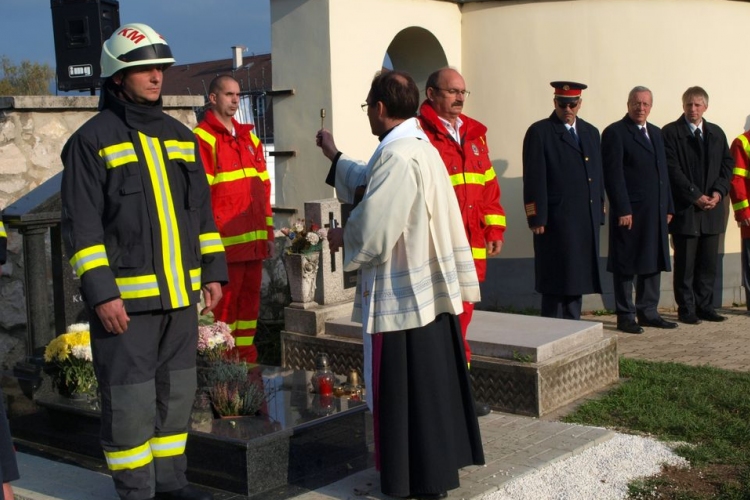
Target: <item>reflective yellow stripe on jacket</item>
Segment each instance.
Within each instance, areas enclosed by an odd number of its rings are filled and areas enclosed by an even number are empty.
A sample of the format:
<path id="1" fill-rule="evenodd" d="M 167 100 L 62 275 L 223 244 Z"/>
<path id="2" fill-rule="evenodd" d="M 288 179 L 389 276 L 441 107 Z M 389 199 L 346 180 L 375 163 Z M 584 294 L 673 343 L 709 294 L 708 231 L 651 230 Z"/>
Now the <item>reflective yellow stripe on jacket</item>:
<path id="1" fill-rule="evenodd" d="M 242 179 L 256 177 L 265 182 L 270 180 L 270 177 L 267 171 L 259 172 L 255 168 L 249 167 L 228 172 L 223 172 L 212 177 L 210 184 L 215 185 L 224 182 L 230 182 Z"/>
<path id="2" fill-rule="evenodd" d="M 104 453 L 108 467 L 111 471 L 133 469 L 149 464 L 153 461 L 153 456 L 149 443 L 145 443 L 137 447 L 126 450 L 111 452 L 105 450 Z"/>
<path id="3" fill-rule="evenodd" d="M 155 197 L 162 253 L 161 257 L 166 279 L 171 307 L 176 308 L 188 306 L 190 302 L 185 285 L 185 275 L 182 265 L 182 253 L 180 231 L 177 222 L 171 190 L 160 143 L 158 139 L 147 136 L 139 131 L 139 136 L 144 153 L 146 163 Z"/>
<path id="4" fill-rule="evenodd" d="M 198 291 L 201 287 L 201 268 L 191 269 L 189 272 L 191 280 L 191 286 L 193 291 Z"/>
<path id="5" fill-rule="evenodd" d="M 738 137 L 743 146 L 744 152 L 746 157 L 750 159 L 750 142 L 746 136 L 743 134 Z M 742 210 L 746 208 L 750 205 L 747 199 L 745 199 L 733 204 L 732 207 L 735 212 Z M 735 166 L 733 170 L 733 174 L 744 178 L 748 178 L 748 173 L 747 169 L 741 168 Z"/>
<path id="6" fill-rule="evenodd" d="M 494 214 L 485 215 L 484 220 L 486 225 L 494 225 L 504 227 L 506 227 L 506 217 L 503 215 Z"/>
<path id="7" fill-rule="evenodd" d="M 450 176 L 451 182 L 454 187 L 460 185 L 469 184 L 484 185 L 485 181 L 485 175 L 480 173 L 460 173 L 458 174 L 454 174 Z"/>
<path id="8" fill-rule="evenodd" d="M 200 127 L 196 127 L 193 131 L 195 135 L 196 135 L 210 145 L 211 147 L 213 161 L 213 165 L 217 165 L 216 150 L 216 138 L 204 129 Z M 213 182 L 214 176 L 207 173 L 208 184 L 212 186 Z"/>
<path id="9" fill-rule="evenodd" d="M 268 240 L 268 230 L 255 230 L 257 231 L 252 231 L 235 236 L 223 237 L 221 239 L 222 244 L 226 247 L 239 244 L 260 240 Z"/>
<path id="10" fill-rule="evenodd" d="M 468 184 L 472 184 L 484 186 L 488 182 L 496 178 L 496 175 L 493 167 L 491 167 L 483 173 L 464 173 L 454 174 L 450 176 L 451 182 L 453 186 Z"/>
<path id="11" fill-rule="evenodd" d="M 160 294 L 156 274 L 132 277 L 124 277 L 116 278 L 115 280 L 120 292 L 122 299 L 132 299 L 159 296 Z"/>
<path id="12" fill-rule="evenodd" d="M 188 141 L 167 140 L 163 142 L 167 153 L 168 159 L 173 160 L 183 160 L 187 162 L 195 162 L 195 143 Z"/>
<path id="13" fill-rule="evenodd" d="M 116 168 L 128 163 L 138 162 L 138 160 L 133 143 L 131 142 L 123 142 L 125 143 L 116 144 L 102 149 L 99 152 L 100 157 L 105 161 L 106 167 L 108 169 Z"/>
<path id="14" fill-rule="evenodd" d="M 746 157 L 750 159 L 750 142 L 746 136 L 743 134 L 738 137 L 738 138 L 742 144 Z M 743 177 L 748 177 L 748 171 L 743 168 L 735 167 L 733 170 L 733 174 Z"/>
<path id="15" fill-rule="evenodd" d="M 7 239 L 7 233 L 3 223 L 1 219 L 0 222 L 0 237 L 6 237 Z"/>
<path id="16" fill-rule="evenodd" d="M 486 248 L 484 247 L 480 248 L 472 247 L 472 255 L 474 259 L 479 260 L 486 260 Z"/>
<path id="17" fill-rule="evenodd" d="M 109 266 L 108 260 L 105 247 L 101 245 L 95 245 L 80 250 L 71 258 L 69 262 L 79 278 L 86 272 L 98 267 L 105 266 Z"/>
<path id="18" fill-rule="evenodd" d="M 211 233 L 205 233 L 200 235 L 199 238 L 201 255 L 205 255 L 210 253 L 223 252 L 224 248 L 219 232 L 213 232 Z"/>
<path id="19" fill-rule="evenodd" d="M 486 183 L 496 178 L 496 174 L 493 166 L 489 166 L 491 167 L 486 171 L 485 170 L 484 178 L 484 182 Z"/>

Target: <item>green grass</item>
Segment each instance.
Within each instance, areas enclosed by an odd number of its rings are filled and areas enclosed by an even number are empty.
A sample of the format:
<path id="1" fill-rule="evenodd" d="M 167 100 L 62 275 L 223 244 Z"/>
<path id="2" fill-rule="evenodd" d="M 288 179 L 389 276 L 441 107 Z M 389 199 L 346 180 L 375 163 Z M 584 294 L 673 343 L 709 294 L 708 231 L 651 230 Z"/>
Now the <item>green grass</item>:
<path id="1" fill-rule="evenodd" d="M 595 316 L 608 316 L 617 314 L 614 310 L 610 310 L 605 308 L 605 309 L 594 310 L 590 313 Z"/>
<path id="2" fill-rule="evenodd" d="M 724 487 L 721 498 L 750 499 L 750 374 L 723 370 L 709 367 L 694 367 L 673 363 L 660 363 L 620 358 L 620 377 L 626 380 L 601 398 L 585 403 L 562 420 L 569 422 L 593 425 L 652 435 L 662 440 L 690 443 L 679 446 L 674 450 L 697 467 L 730 466 L 738 470 L 739 481 Z M 705 498 L 700 496 L 680 496 L 672 498 Z M 642 489 L 642 485 L 634 484 L 631 488 Z M 644 487 L 654 486 L 653 482 Z"/>

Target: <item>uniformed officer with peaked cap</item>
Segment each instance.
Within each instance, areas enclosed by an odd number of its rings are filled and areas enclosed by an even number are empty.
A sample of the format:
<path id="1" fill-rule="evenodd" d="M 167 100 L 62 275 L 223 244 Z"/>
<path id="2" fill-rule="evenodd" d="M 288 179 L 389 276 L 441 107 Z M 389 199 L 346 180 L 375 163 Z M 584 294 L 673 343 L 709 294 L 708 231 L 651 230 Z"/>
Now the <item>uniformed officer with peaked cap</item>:
<path id="1" fill-rule="evenodd" d="M 550 116 L 531 125 L 526 132 L 523 145 L 524 204 L 529 227 L 533 234 L 535 258 L 535 290 L 542 295 L 541 316 L 571 319 L 580 319 L 583 294 L 601 293 L 599 270 L 599 228 L 604 222 L 604 192 L 599 130 L 577 116 L 582 106 L 582 90 L 588 88 L 585 84 L 569 81 L 555 81 L 550 84 L 554 89 L 554 111 Z"/>

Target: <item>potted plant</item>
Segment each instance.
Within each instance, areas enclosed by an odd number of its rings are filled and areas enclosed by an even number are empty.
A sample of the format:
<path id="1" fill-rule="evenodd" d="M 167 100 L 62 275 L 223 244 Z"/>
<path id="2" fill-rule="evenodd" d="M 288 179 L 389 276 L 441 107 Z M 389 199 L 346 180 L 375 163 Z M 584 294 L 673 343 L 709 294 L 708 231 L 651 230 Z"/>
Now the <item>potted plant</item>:
<path id="1" fill-rule="evenodd" d="M 235 346 L 234 338 L 229 327 L 226 323 L 219 321 L 214 321 L 213 314 L 205 315 L 199 317 L 198 339 L 196 367 L 198 388 L 199 386 L 205 393 L 210 384 L 210 378 L 214 365 L 226 359 L 230 359 L 230 352 Z"/>
<path id="2" fill-rule="evenodd" d="M 304 220 L 299 219 L 289 228 L 283 228 L 280 230 L 288 239 L 287 246 L 284 252 L 288 255 L 293 254 L 310 254 L 319 252 L 322 247 L 322 242 L 327 236 L 327 228 L 321 228 L 314 224 L 310 224 L 307 228 Z"/>
<path id="3" fill-rule="evenodd" d="M 267 398 L 267 394 L 262 379 L 255 379 L 249 373 L 249 365 L 244 362 L 233 362 L 222 360 L 211 367 L 208 381 L 209 385 L 208 394 L 215 413 L 220 417 L 252 416 L 257 414 L 261 409 Z"/>
<path id="4" fill-rule="evenodd" d="M 63 395 L 74 398 L 86 398 L 96 393 L 97 383 L 93 366 L 90 339 L 89 325 L 86 323 L 72 324 L 64 334 L 59 335 L 46 346 L 44 354 L 45 361 L 55 366 L 54 375 L 54 380 L 59 392 Z"/>
<path id="5" fill-rule="evenodd" d="M 300 219 L 289 228 L 284 228 L 280 230 L 288 239 L 288 244 L 285 250 L 284 260 L 292 301 L 299 303 L 308 303 L 313 301 L 321 248 L 323 241 L 327 236 L 327 229 L 312 224 L 308 227 L 305 226 L 305 221 Z"/>
<path id="6" fill-rule="evenodd" d="M 199 321 L 198 354 L 205 364 L 210 364 L 218 361 L 224 358 L 226 353 L 235 347 L 234 338 L 228 325 L 221 321 L 214 321 L 212 316 L 202 316 Z"/>

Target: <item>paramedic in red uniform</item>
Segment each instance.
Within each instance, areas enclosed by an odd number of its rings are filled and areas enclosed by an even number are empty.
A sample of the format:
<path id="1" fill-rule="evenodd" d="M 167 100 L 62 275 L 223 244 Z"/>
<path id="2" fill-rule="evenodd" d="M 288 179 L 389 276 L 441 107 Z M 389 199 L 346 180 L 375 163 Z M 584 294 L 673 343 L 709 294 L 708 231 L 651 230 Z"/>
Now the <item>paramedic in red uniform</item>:
<path id="1" fill-rule="evenodd" d="M 254 342 L 260 306 L 262 261 L 274 254 L 274 233 L 270 199 L 271 187 L 261 142 L 253 132 L 254 125 L 239 123 L 234 117 L 240 103 L 240 86 L 232 76 L 220 75 L 211 82 L 208 95 L 210 107 L 201 123 L 194 129 L 200 148 L 200 152 L 211 189 L 211 201 L 216 224 L 225 248 L 229 271 L 229 283 L 223 287 L 223 297 L 214 311 L 215 319 L 227 323 L 233 332 L 236 348 L 242 360 L 253 363 L 257 361 L 258 353 Z"/>
<path id="2" fill-rule="evenodd" d="M 487 127 L 462 113 L 464 102 L 469 95 L 463 78 L 458 71 L 450 68 L 443 68 L 432 73 L 427 79 L 425 92 L 427 97 L 420 107 L 418 118 L 425 132 L 438 151 L 447 169 L 458 200 L 469 242 L 471 246 L 479 281 L 484 282 L 486 274 L 487 258 L 498 255 L 502 249 L 506 220 L 505 213 L 500 203 L 500 187 L 489 154 L 486 136 Z M 464 311 L 459 317 L 468 363 L 471 359 L 470 347 L 466 339 L 467 329 L 472 317 L 475 304 L 464 302 Z M 477 412 L 479 416 L 489 414 L 489 408 L 486 404 L 477 402 Z"/>

